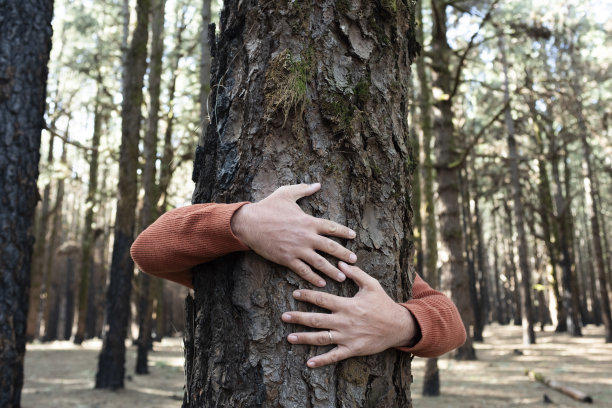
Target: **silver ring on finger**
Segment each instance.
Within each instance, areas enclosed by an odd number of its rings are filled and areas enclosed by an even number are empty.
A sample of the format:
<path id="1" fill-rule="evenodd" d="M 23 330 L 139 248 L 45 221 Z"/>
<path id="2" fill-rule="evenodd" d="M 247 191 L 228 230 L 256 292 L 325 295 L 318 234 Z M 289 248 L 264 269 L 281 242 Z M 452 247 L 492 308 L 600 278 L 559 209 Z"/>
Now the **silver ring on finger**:
<path id="1" fill-rule="evenodd" d="M 331 331 L 331 330 L 326 331 L 328 332 L 329 340 L 329 345 L 330 345 L 334 344 L 333 337 Z"/>

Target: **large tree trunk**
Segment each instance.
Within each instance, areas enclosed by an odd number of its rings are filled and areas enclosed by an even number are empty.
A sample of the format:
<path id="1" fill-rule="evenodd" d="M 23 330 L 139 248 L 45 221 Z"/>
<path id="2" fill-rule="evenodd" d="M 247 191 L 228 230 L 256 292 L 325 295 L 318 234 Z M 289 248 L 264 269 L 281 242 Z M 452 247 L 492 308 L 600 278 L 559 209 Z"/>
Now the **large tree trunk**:
<path id="1" fill-rule="evenodd" d="M 450 71 L 450 60 L 452 52 L 447 42 L 446 11 L 446 2 L 438 0 L 432 0 L 432 17 L 433 21 L 432 42 L 432 54 L 436 55 L 436 60 L 433 65 L 433 86 L 441 91 L 441 95 L 434 102 L 434 123 L 433 127 L 436 137 L 437 171 L 438 191 L 440 202 L 439 210 L 440 232 L 442 248 L 448 255 L 442 265 L 443 287 L 450 289 L 452 298 L 457 306 L 467 333 L 467 341 L 455 353 L 455 357 L 459 359 L 476 359 L 470 328 L 473 321 L 473 314 L 470 302 L 469 282 L 463 250 L 463 236 L 461 228 L 461 220 L 459 196 L 460 192 L 459 166 L 454 165 L 458 158 L 457 145 L 455 141 L 451 95 L 453 77 Z"/>
<path id="2" fill-rule="evenodd" d="M 519 262 L 521 273 L 521 288 L 523 340 L 523 344 L 535 344 L 536 341 L 534 329 L 534 314 L 531 293 L 531 274 L 524 221 L 524 212 L 521 197 L 522 185 L 521 187 L 519 176 L 517 147 L 514 132 L 514 123 L 511 113 L 509 92 L 508 67 L 503 33 L 499 32 L 498 37 L 502 60 L 504 76 L 504 100 L 507 106 L 505 114 L 505 119 L 507 130 L 507 137 L 509 161 L 515 218 L 518 240 Z"/>
<path id="3" fill-rule="evenodd" d="M 52 1 L 25 0 L 18 2 L 0 2 L 0 88 L 0 172 L 2 179 L 0 187 L 0 270 L 2 281 L 0 288 L 0 383 L 0 407 L 19 407 L 22 388 L 30 280 L 30 270 L 34 239 L 31 230 L 36 206 L 39 196 L 37 185 L 41 131 L 44 126 L 43 114 L 45 109 L 47 66 L 51 44 Z"/>
<path id="4" fill-rule="evenodd" d="M 143 98 L 142 89 L 146 65 L 150 0 L 137 0 L 137 24 L 126 61 L 123 90 L 122 117 L 122 141 L 120 150 L 118 196 L 114 233 L 114 241 L 109 286 L 107 290 L 106 305 L 107 330 L 104 335 L 103 347 L 100 354 L 95 387 L 116 389 L 124 387 L 125 361 L 125 341 L 127 330 L 134 263 L 130 256 L 129 251 L 134 239 L 135 213 L 137 198 L 138 145 L 142 114 L 141 109 Z"/>
<path id="5" fill-rule="evenodd" d="M 348 245 L 359 257 L 359 265 L 377 279 L 393 298 L 400 300 L 409 298 L 413 273 L 408 174 L 416 164 L 407 147 L 408 91 L 410 64 L 417 51 L 412 13 L 403 2 L 342 2 L 340 6 L 329 0 L 312 3 L 275 2 L 263 5 L 253 1 L 241 2 L 227 1 L 221 16 L 221 36 L 213 46 L 211 118 L 203 145 L 198 147 L 194 167 L 194 203 L 260 200 L 279 186 L 300 181 L 322 181 L 324 188 L 318 195 L 301 202 L 306 212 L 338 221 L 357 231 L 357 238 Z M 293 327 L 280 324 L 281 313 L 299 306 L 289 297 L 294 288 L 309 286 L 287 270 L 271 264 L 251 253 L 226 257 L 195 269 L 195 303 L 188 306 L 186 349 L 186 407 L 218 406 L 223 407 L 360 407 L 367 406 L 410 407 L 410 356 L 393 350 L 365 358 L 355 358 L 323 368 L 310 369 L 305 366 L 308 357 L 327 349 L 291 345 L 284 339 Z M 340 284 L 328 281 L 326 291 L 350 297 L 356 290 L 351 282 Z"/>

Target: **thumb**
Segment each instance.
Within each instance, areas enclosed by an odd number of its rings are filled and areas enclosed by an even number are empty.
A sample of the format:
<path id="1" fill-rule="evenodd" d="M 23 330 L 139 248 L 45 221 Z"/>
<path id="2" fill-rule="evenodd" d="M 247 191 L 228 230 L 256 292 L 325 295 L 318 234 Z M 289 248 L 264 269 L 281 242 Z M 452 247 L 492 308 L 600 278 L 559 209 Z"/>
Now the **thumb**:
<path id="1" fill-rule="evenodd" d="M 318 183 L 311 184 L 300 184 L 283 186 L 277 190 L 280 193 L 285 197 L 292 200 L 292 201 L 296 201 L 306 196 L 310 196 L 320 190 L 322 184 Z"/>

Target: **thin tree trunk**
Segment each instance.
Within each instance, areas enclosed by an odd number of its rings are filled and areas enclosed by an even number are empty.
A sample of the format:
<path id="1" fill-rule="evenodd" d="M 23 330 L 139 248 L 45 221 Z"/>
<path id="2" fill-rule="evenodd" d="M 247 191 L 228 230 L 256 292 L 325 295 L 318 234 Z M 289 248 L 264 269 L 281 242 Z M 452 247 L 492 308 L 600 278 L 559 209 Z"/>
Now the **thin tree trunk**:
<path id="1" fill-rule="evenodd" d="M 529 265 L 529 259 L 524 221 L 524 212 L 521 200 L 521 186 L 519 176 L 517 147 L 514 132 L 514 124 L 511 114 L 509 90 L 508 71 L 508 66 L 506 60 L 506 54 L 503 34 L 500 32 L 498 36 L 502 60 L 504 76 L 504 100 L 508 107 L 505 113 L 505 119 L 507 130 L 507 138 L 509 153 L 509 160 L 515 217 L 518 238 L 519 262 L 521 273 L 521 288 L 523 339 L 523 344 L 535 344 L 536 341 L 534 329 L 534 315 L 531 294 L 531 271 Z"/>
<path id="2" fill-rule="evenodd" d="M 146 229 L 157 217 L 157 204 L 158 194 L 156 182 L 156 173 L 159 113 L 163 47 L 163 33 L 165 6 L 165 0 L 154 0 L 152 7 L 152 34 L 149 80 L 150 107 L 149 111 L 147 132 L 144 141 L 144 150 L 145 162 L 143 176 L 144 195 L 140 230 Z M 148 351 L 151 346 L 152 316 L 152 308 L 151 277 L 144 273 L 140 273 L 139 308 L 139 333 L 137 341 L 137 356 L 135 370 L 136 374 L 148 374 Z"/>
<path id="3" fill-rule="evenodd" d="M 142 114 L 141 110 L 143 81 L 146 68 L 150 0 L 137 0 L 137 23 L 126 62 L 123 90 L 122 117 L 122 140 L 120 149 L 118 197 L 114 233 L 114 241 L 109 286 L 107 290 L 106 305 L 107 330 L 105 331 L 103 346 L 100 354 L 95 388 L 123 389 L 125 370 L 125 340 L 127 333 L 128 318 L 130 310 L 130 298 L 134 264 L 128 252 L 134 239 L 135 211 L 137 200 L 138 145 Z"/>
<path id="4" fill-rule="evenodd" d="M 443 287 L 450 288 L 452 300 L 457 306 L 467 332 L 467 341 L 455 353 L 455 358 L 468 360 L 477 358 L 473 347 L 470 329 L 473 319 L 473 312 L 470 304 L 469 281 L 463 251 L 463 235 L 461 230 L 459 166 L 455 166 L 458 157 L 454 135 L 452 104 L 450 97 L 436 99 L 434 106 L 434 122 L 433 129 L 436 136 L 436 148 L 438 193 L 440 201 L 439 214 L 441 246 L 448 255 L 442 265 Z M 446 34 L 446 7 L 447 3 L 439 0 L 432 0 L 433 32 L 432 37 L 432 54 L 437 56 L 433 67 L 433 86 L 440 89 L 443 95 L 450 95 L 452 91 L 452 76 L 450 70 L 450 60 L 452 52 L 448 44 Z"/>
<path id="5" fill-rule="evenodd" d="M 434 169 L 432 161 L 432 118 L 431 87 L 426 72 L 424 54 L 415 61 L 420 88 L 420 121 L 422 132 L 422 148 L 423 164 L 421 168 L 423 207 L 424 226 L 421 230 L 425 237 L 423 244 L 423 273 L 432 288 L 439 289 L 439 278 L 437 268 L 437 236 L 436 215 L 434 205 Z M 437 358 L 430 358 L 426 361 L 422 392 L 422 396 L 436 396 L 440 394 L 440 381 Z M 417 29 L 416 27 L 417 40 L 423 47 L 425 43 L 423 28 L 422 2 L 418 2 L 416 6 Z"/>
<path id="6" fill-rule="evenodd" d="M 51 182 L 49 181 L 44 188 L 42 203 L 40 211 L 38 215 L 38 221 L 36 231 L 36 239 L 33 251 L 32 259 L 31 282 L 29 301 L 27 331 L 26 337 L 28 341 L 32 341 L 40 336 L 40 331 L 41 323 L 44 307 L 44 300 L 47 289 L 46 284 L 47 272 L 45 258 L 46 260 L 48 224 L 51 215 L 50 206 L 50 200 Z M 47 158 L 47 166 L 51 167 L 53 163 L 54 134 L 50 134 Z"/>
<path id="7" fill-rule="evenodd" d="M 102 104 L 100 103 L 101 93 L 100 87 L 103 85 L 98 84 L 98 89 L 94 114 L 94 126 L 91 144 L 91 154 L 89 160 L 89 174 L 88 189 L 86 201 L 86 211 L 82 239 L 82 243 L 78 305 L 78 317 L 77 330 L 74 339 L 74 344 L 81 344 L 85 337 L 88 298 L 89 294 L 91 266 L 92 265 L 93 227 L 94 211 L 97 202 L 96 198 L 98 187 L 98 150 L 100 143 L 103 117 Z"/>
<path id="8" fill-rule="evenodd" d="M 601 314 L 605 329 L 605 339 L 606 343 L 612 343 L 612 319 L 605 265 L 599 220 L 599 214 L 600 210 L 597 195 L 595 174 L 593 169 L 591 147 L 587 138 L 587 130 L 582 110 L 582 92 L 580 84 L 578 65 L 575 61 L 574 53 L 570 51 L 572 55 L 572 64 L 573 70 L 579 78 L 574 78 L 573 85 L 574 91 L 576 98 L 576 111 L 582 144 L 583 150 L 583 159 L 586 166 L 585 182 L 586 192 L 590 199 L 585 201 L 590 202 L 592 240 L 594 249 L 596 272 L 599 283 L 599 292 L 601 308 Z"/>
<path id="9" fill-rule="evenodd" d="M 492 233 L 494 264 L 494 318 L 500 325 L 507 324 L 508 321 L 505 306 L 506 305 L 505 298 L 505 292 L 503 286 L 500 288 L 499 251 L 499 233 L 497 225 L 497 215 L 496 210 L 492 211 L 493 235 Z"/>
<path id="10" fill-rule="evenodd" d="M 506 226 L 507 226 L 506 233 L 508 238 L 506 240 L 506 251 L 508 260 L 507 263 L 507 275 L 512 284 L 511 288 L 512 292 L 512 314 L 514 325 L 522 325 L 522 309 L 521 294 L 518 281 L 516 263 L 515 264 L 514 239 L 514 228 L 511 207 L 510 209 L 509 200 L 505 199 L 503 203 L 507 220 Z"/>
<path id="11" fill-rule="evenodd" d="M 475 326 L 475 332 L 474 337 L 484 341 L 482 333 L 490 311 L 489 290 L 489 268 L 490 268 L 484 247 L 484 240 L 481 219 L 481 214 L 479 204 L 480 198 L 477 185 L 477 181 L 475 180 L 474 215 L 474 226 L 476 238 L 477 274 L 479 293 L 479 309 L 477 313 L 478 317 L 477 323 Z"/>
<path id="12" fill-rule="evenodd" d="M 399 300 L 408 296 L 414 271 L 412 260 L 408 173 L 417 164 L 407 149 L 408 79 L 410 61 L 415 57 L 414 24 L 403 1 L 385 9 L 373 3 L 350 3 L 338 8 L 333 0 L 305 3 L 280 2 L 274 3 L 242 2 L 240 8 L 235 0 L 224 2 L 219 41 L 213 44 L 211 119 L 203 145 L 197 150 L 194 168 L 194 202 L 257 200 L 284 184 L 322 180 L 324 187 L 319 194 L 302 202 L 305 211 L 343 223 L 357 231 L 357 238 L 349 244 L 366 270 L 378 279 L 391 296 Z M 252 254 L 235 254 L 197 268 L 194 275 L 195 303 L 188 307 L 186 346 L 186 377 L 185 407 L 301 407 L 306 406 L 351 407 L 375 406 L 410 407 L 410 357 L 395 350 L 315 369 L 304 366 L 312 348 L 287 344 L 285 337 L 290 329 L 274 318 L 294 305 L 286 295 L 305 284 L 283 268 L 271 264 Z M 328 281 L 327 291 L 346 296 L 355 293 L 352 283 L 339 284 Z M 362 35 L 362 30 L 373 25 L 378 29 L 371 37 Z"/>
<path id="13" fill-rule="evenodd" d="M 47 278 L 46 285 L 48 289 L 44 315 L 45 327 L 45 333 L 43 337 L 43 341 L 53 341 L 58 339 L 60 305 L 61 295 L 60 293 L 62 276 L 59 269 L 55 264 L 56 254 L 56 250 L 58 249 L 62 231 L 62 209 L 64 202 L 64 179 L 62 178 L 57 180 L 56 192 L 56 196 L 54 205 L 56 209 L 53 215 L 51 231 L 49 239 L 47 257 L 45 261 L 47 271 Z M 66 162 L 66 142 L 64 142 L 62 148 L 62 155 L 60 160 L 64 165 Z"/>

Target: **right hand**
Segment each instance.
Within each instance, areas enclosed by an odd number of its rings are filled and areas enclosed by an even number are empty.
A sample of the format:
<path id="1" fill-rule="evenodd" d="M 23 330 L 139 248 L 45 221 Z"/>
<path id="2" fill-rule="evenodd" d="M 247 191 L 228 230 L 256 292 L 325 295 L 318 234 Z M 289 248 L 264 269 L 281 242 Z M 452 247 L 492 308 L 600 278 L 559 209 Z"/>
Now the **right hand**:
<path id="1" fill-rule="evenodd" d="M 320 189 L 321 185 L 316 183 L 282 186 L 260 202 L 243 205 L 233 216 L 231 222 L 232 231 L 242 242 L 255 252 L 266 259 L 289 268 L 307 281 L 318 287 L 325 287 L 325 282 L 312 268 L 319 270 L 328 276 L 340 282 L 347 278 L 341 271 L 316 252 L 318 250 L 326 253 L 346 262 L 354 263 L 357 259 L 356 255 L 341 245 L 325 236 L 326 235 L 352 240 L 356 235 L 354 231 L 333 221 L 321 219 L 305 214 L 296 202 L 300 198 L 312 195 Z"/>

